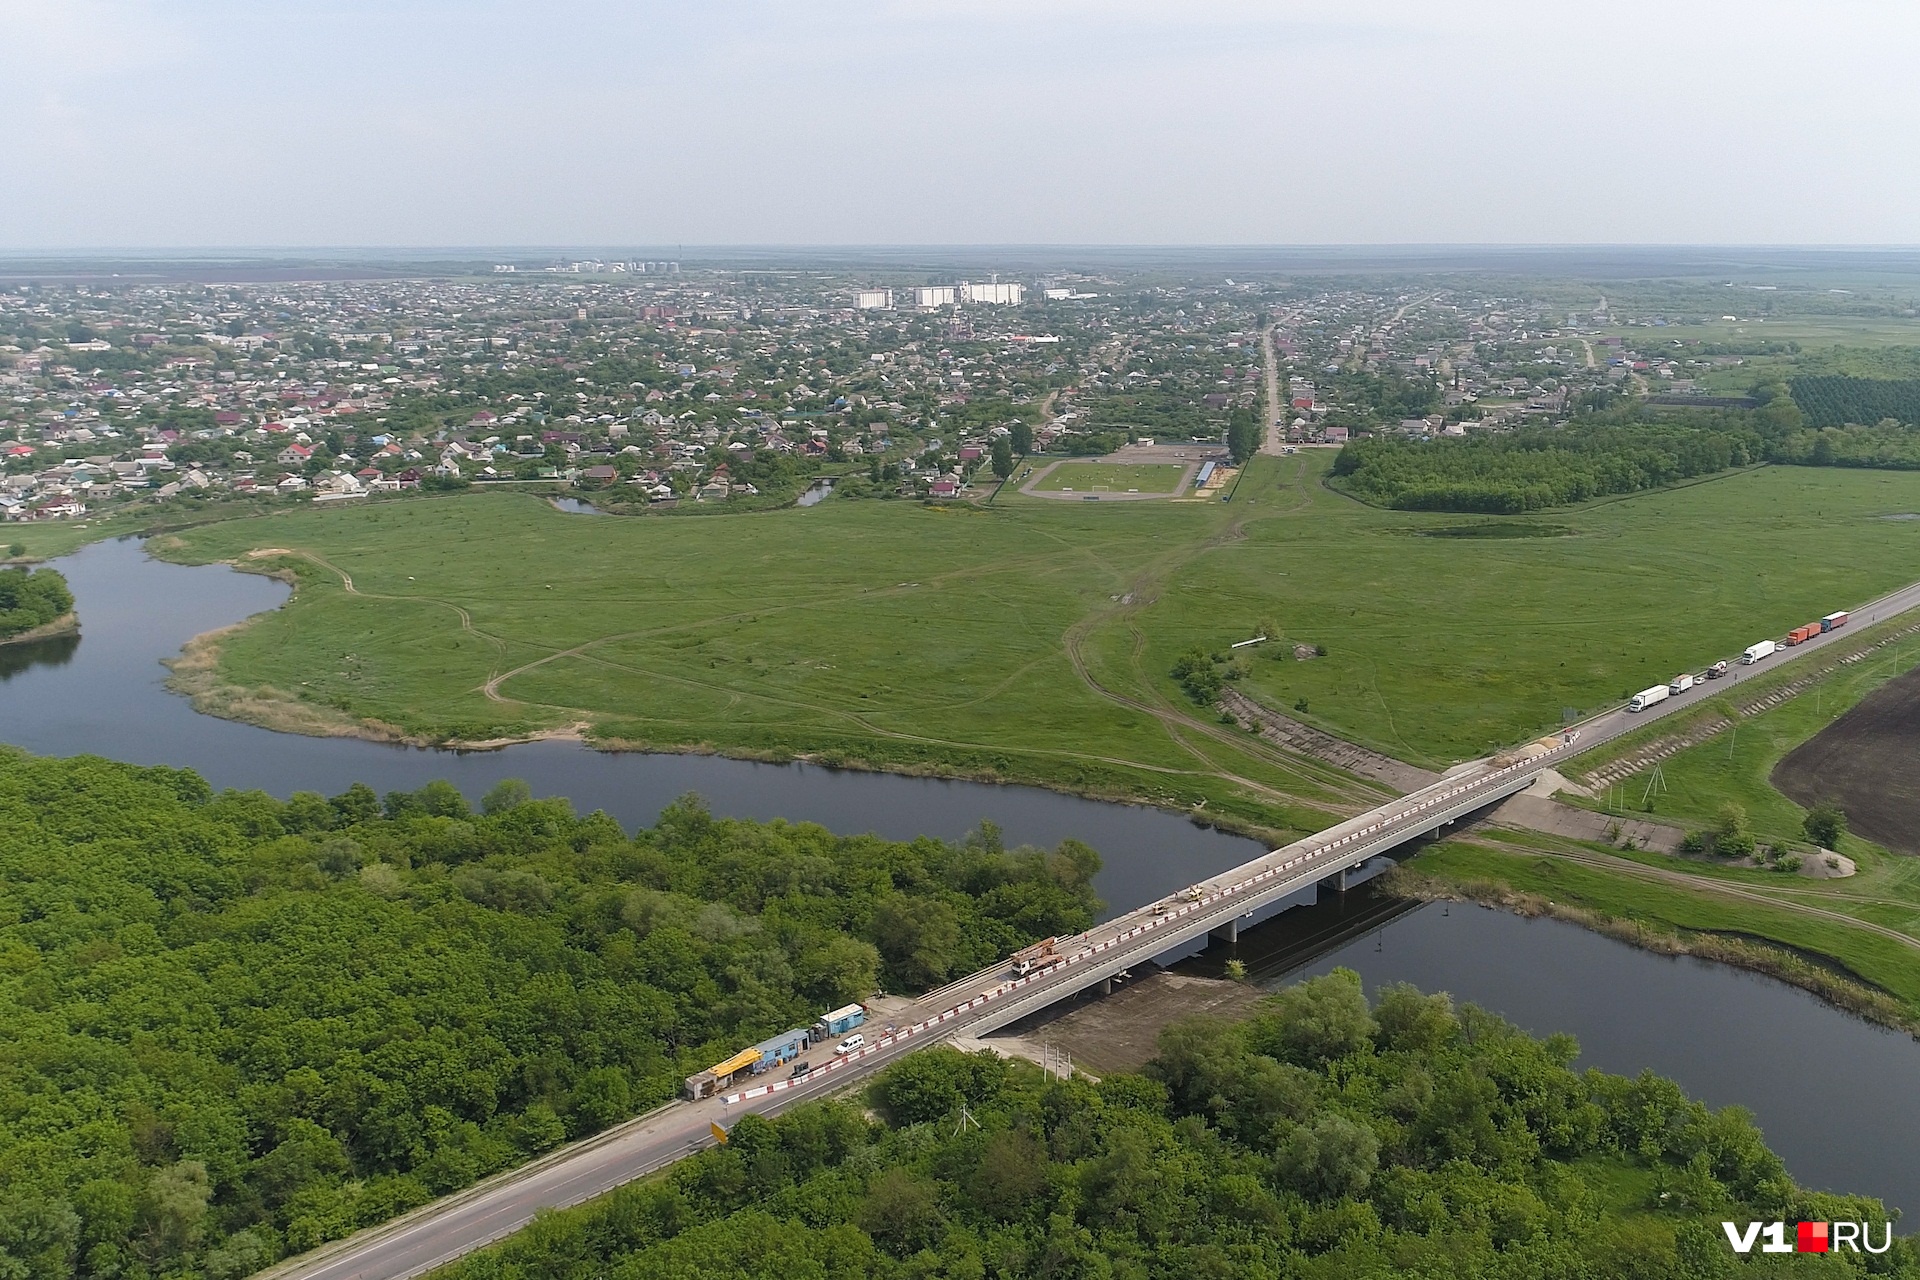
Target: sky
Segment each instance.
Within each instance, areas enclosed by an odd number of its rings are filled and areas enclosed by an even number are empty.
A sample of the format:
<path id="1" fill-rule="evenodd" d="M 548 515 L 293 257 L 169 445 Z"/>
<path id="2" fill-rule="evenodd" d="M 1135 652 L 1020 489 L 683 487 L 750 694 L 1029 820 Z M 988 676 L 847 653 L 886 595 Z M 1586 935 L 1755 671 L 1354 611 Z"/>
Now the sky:
<path id="1" fill-rule="evenodd" d="M 1134 0 L 678 0 L 0 0 L 0 250 L 191 247 L 819 244 L 1920 244 L 1920 7 L 1909 0 Z"/>

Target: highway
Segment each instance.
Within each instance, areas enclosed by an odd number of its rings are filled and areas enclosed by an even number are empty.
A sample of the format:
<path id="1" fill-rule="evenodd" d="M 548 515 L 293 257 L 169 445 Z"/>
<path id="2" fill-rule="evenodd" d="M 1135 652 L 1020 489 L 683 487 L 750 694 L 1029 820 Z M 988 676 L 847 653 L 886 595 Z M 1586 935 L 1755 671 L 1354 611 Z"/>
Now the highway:
<path id="1" fill-rule="evenodd" d="M 1232 934 L 1247 916 L 1518 792 L 1567 758 L 1858 635 L 1859 629 L 1920 607 L 1920 582 L 1855 609 L 1850 624 L 1747 667 L 1730 665 L 1728 675 L 1636 714 L 1615 708 L 1511 753 L 1461 766 L 1434 783 L 1062 942 L 1052 968 L 1017 979 L 1006 962 L 926 994 L 907 1009 L 861 1028 L 870 1042 L 857 1053 L 838 1059 L 823 1047 L 809 1053 L 816 1070 L 802 1080 L 767 1076 L 714 1100 L 673 1104 L 386 1224 L 278 1265 L 265 1274 L 273 1280 L 406 1280 L 520 1229 L 542 1208 L 577 1204 L 712 1144 L 710 1124 L 727 1125 L 744 1113 L 769 1114 L 847 1087 L 907 1053 L 957 1035 L 984 1035 L 1209 933 Z M 1646 673 L 1647 685 L 1674 674 Z"/>

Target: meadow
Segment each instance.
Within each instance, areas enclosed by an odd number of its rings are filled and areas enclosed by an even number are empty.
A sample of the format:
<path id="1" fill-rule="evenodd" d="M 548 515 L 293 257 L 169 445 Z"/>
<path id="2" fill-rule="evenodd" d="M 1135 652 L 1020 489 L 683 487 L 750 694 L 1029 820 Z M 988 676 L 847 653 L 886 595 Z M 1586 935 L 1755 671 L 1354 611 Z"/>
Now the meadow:
<path id="1" fill-rule="evenodd" d="M 1920 510 L 1920 475 L 1772 467 L 1555 513 L 1557 537 L 1416 537 L 1487 520 L 1376 510 L 1324 489 L 1325 455 L 1256 459 L 1232 504 L 1023 503 L 946 509 L 831 499 L 813 508 L 699 521 L 575 517 L 523 495 L 476 495 L 296 511 L 186 530 L 162 547 L 168 556 L 292 570 L 302 583 L 291 605 L 225 640 L 220 678 L 433 739 L 489 740 L 582 725 L 607 741 L 775 755 L 793 753 L 1045 783 L 1227 813 L 1290 829 L 1366 803 L 1372 791 L 1331 771 L 1279 755 L 1192 705 L 1167 674 L 1177 656 L 1269 631 L 1327 654 L 1296 662 L 1292 643 L 1263 646 L 1243 662 L 1242 688 L 1273 707 L 1416 764 L 1445 765 L 1534 735 L 1666 675 L 1920 577 L 1920 527 L 1882 516 Z"/>

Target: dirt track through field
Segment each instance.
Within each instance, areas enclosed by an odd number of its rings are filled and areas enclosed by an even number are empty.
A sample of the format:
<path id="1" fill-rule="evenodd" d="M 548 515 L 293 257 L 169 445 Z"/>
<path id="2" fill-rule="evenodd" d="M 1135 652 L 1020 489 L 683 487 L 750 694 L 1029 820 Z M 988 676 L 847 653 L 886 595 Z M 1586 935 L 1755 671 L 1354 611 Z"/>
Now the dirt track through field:
<path id="1" fill-rule="evenodd" d="M 1852 831 L 1897 852 L 1920 855 L 1920 668 L 1882 686 L 1811 739 L 1792 750 L 1774 767 L 1772 784 L 1797 803 L 1810 808 L 1819 803 L 1836 803 L 1846 812 Z"/>

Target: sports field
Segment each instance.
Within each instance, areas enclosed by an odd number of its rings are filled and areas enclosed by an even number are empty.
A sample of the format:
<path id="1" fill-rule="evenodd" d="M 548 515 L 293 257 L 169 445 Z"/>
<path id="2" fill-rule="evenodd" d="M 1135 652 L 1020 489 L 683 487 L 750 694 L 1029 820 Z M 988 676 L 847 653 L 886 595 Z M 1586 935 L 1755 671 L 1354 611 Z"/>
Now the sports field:
<path id="1" fill-rule="evenodd" d="M 1920 522 L 1882 518 L 1920 510 L 1920 474 L 1771 467 L 1523 522 L 1518 538 L 1429 536 L 1475 519 L 1369 509 L 1321 487 L 1330 454 L 1256 459 L 1232 504 L 1141 503 L 1121 521 L 1091 502 L 1032 502 L 956 510 L 832 499 L 813 508 L 694 521 L 566 517 L 533 497 L 487 494 L 296 511 L 186 531 L 169 555 L 232 560 L 257 549 L 286 549 L 253 562 L 297 571 L 303 584 L 290 606 L 226 640 L 218 674 L 234 686 L 302 691 L 303 704 L 390 723 L 426 738 L 490 739 L 580 724 L 621 741 L 769 753 L 804 752 L 1066 785 L 1301 819 L 1365 801 L 1366 787 L 1280 756 L 1190 702 L 1167 674 L 1177 657 L 1277 628 L 1286 642 L 1252 649 L 1240 687 L 1272 706 L 1419 765 L 1442 765 L 1526 738 L 1678 671 L 1920 576 Z M 1294 644 L 1325 646 L 1325 657 L 1294 661 Z"/>
<path id="2" fill-rule="evenodd" d="M 1033 486 L 1036 491 L 1058 492 L 1173 493 L 1187 468 L 1178 464 L 1121 464 L 1098 462 L 1066 462 L 1058 465 Z"/>

